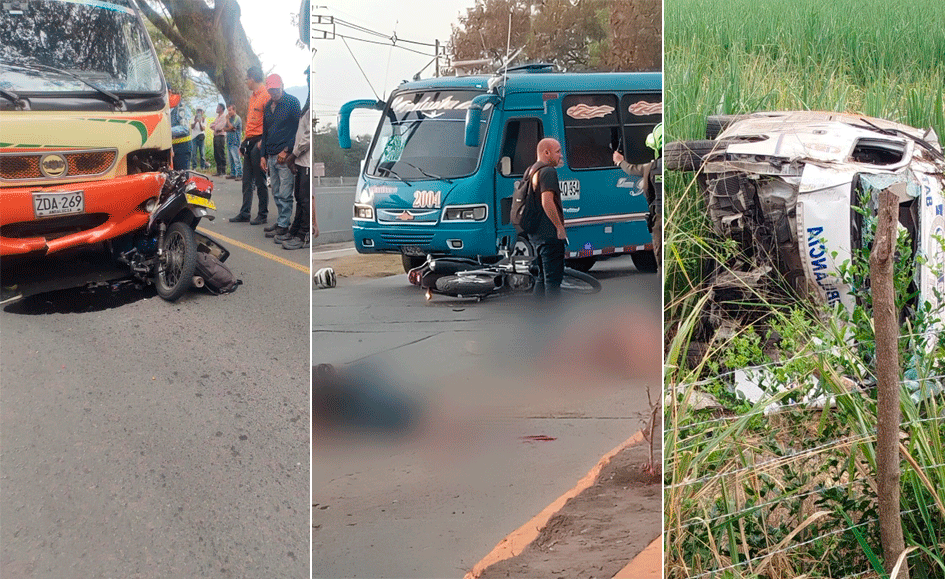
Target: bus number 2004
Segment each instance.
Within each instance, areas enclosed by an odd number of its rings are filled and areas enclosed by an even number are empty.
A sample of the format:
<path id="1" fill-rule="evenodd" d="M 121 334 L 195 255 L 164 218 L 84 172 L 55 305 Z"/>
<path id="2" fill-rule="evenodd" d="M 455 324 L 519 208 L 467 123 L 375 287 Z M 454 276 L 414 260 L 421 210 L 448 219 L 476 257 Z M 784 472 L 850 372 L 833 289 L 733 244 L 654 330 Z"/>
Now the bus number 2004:
<path id="1" fill-rule="evenodd" d="M 426 191 L 422 190 L 420 191 L 415 191 L 413 205 L 414 208 L 439 208 L 441 205 L 441 191 Z"/>

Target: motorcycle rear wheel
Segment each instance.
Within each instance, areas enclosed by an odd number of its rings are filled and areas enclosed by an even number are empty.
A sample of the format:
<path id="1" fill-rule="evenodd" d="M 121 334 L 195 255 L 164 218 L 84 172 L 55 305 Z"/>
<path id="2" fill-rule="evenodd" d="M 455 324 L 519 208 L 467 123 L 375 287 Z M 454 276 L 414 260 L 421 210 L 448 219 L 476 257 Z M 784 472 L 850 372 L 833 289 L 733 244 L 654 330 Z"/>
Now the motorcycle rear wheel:
<path id="1" fill-rule="evenodd" d="M 438 292 L 448 295 L 462 297 L 481 297 L 494 292 L 496 290 L 495 279 L 493 276 L 485 275 L 468 275 L 464 276 L 452 275 L 448 275 L 441 278 L 436 281 L 436 288 Z"/>
<path id="2" fill-rule="evenodd" d="M 162 247 L 163 255 L 154 274 L 154 281 L 158 295 L 165 300 L 173 302 L 180 298 L 191 286 L 196 266 L 197 247 L 193 231 L 190 227 L 179 221 L 171 224 L 165 233 Z"/>
<path id="3" fill-rule="evenodd" d="M 599 293 L 602 287 L 600 282 L 591 275 L 569 268 L 565 268 L 561 286 L 561 290 L 571 293 L 583 294 L 587 295 Z"/>

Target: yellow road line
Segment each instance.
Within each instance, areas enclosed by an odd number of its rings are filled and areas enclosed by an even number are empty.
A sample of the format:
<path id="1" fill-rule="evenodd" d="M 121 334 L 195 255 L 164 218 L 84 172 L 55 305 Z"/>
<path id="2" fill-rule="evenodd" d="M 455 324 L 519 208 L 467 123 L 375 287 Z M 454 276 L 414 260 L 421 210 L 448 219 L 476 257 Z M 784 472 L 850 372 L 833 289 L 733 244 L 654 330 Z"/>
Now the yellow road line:
<path id="1" fill-rule="evenodd" d="M 215 231 L 208 230 L 202 227 L 198 227 L 197 230 L 205 234 L 221 240 L 261 256 L 290 267 L 304 273 L 309 274 L 311 269 L 308 266 L 300 264 L 294 262 L 227 237 L 222 235 Z"/>

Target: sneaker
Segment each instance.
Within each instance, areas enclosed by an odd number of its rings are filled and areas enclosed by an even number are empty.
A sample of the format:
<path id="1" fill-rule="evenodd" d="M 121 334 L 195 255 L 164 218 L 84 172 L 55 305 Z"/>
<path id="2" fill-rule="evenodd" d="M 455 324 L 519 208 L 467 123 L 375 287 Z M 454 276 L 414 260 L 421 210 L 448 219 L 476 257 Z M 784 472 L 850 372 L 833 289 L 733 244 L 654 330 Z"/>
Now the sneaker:
<path id="1" fill-rule="evenodd" d="M 267 216 L 257 216 L 257 217 L 251 220 L 250 223 L 252 225 L 257 225 L 262 224 L 267 222 Z"/>
<path id="2" fill-rule="evenodd" d="M 305 248 L 310 246 L 310 238 L 307 234 L 304 237 L 300 236 L 295 236 L 285 241 L 282 245 L 283 249 L 290 250 L 300 249 Z"/>
<path id="3" fill-rule="evenodd" d="M 21 292 L 19 290 L 17 285 L 10 286 L 4 286 L 0 287 L 0 305 L 6 305 L 17 301 L 23 297 Z"/>
<path id="4" fill-rule="evenodd" d="M 249 216 L 238 215 L 230 218 L 229 219 L 230 222 L 249 222 L 250 220 Z"/>
<path id="5" fill-rule="evenodd" d="M 268 238 L 283 234 L 288 231 L 288 227 L 279 227 L 277 226 L 271 231 L 266 232 L 265 236 Z"/>
<path id="6" fill-rule="evenodd" d="M 273 231 L 279 227 L 277 222 L 273 224 L 264 228 L 264 231 L 268 233 Z M 266 237 L 270 237 L 272 236 L 268 236 Z"/>
<path id="7" fill-rule="evenodd" d="M 228 175 L 224 178 L 229 179 L 235 179 L 235 176 L 231 175 Z"/>
<path id="8" fill-rule="evenodd" d="M 294 234 L 286 230 L 286 233 L 274 236 L 274 243 L 280 244 L 296 236 Z"/>

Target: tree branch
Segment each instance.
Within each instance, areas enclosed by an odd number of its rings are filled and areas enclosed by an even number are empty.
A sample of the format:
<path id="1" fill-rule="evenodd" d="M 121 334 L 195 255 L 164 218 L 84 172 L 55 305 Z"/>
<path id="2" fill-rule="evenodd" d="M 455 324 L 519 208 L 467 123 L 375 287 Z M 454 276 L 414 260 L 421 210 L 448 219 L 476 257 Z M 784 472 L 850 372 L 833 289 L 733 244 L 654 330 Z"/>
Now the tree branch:
<path id="1" fill-rule="evenodd" d="M 174 27 L 174 25 L 160 15 L 146 2 L 139 3 L 139 5 L 147 18 L 171 43 L 179 47 L 186 43 L 183 38 Z"/>

